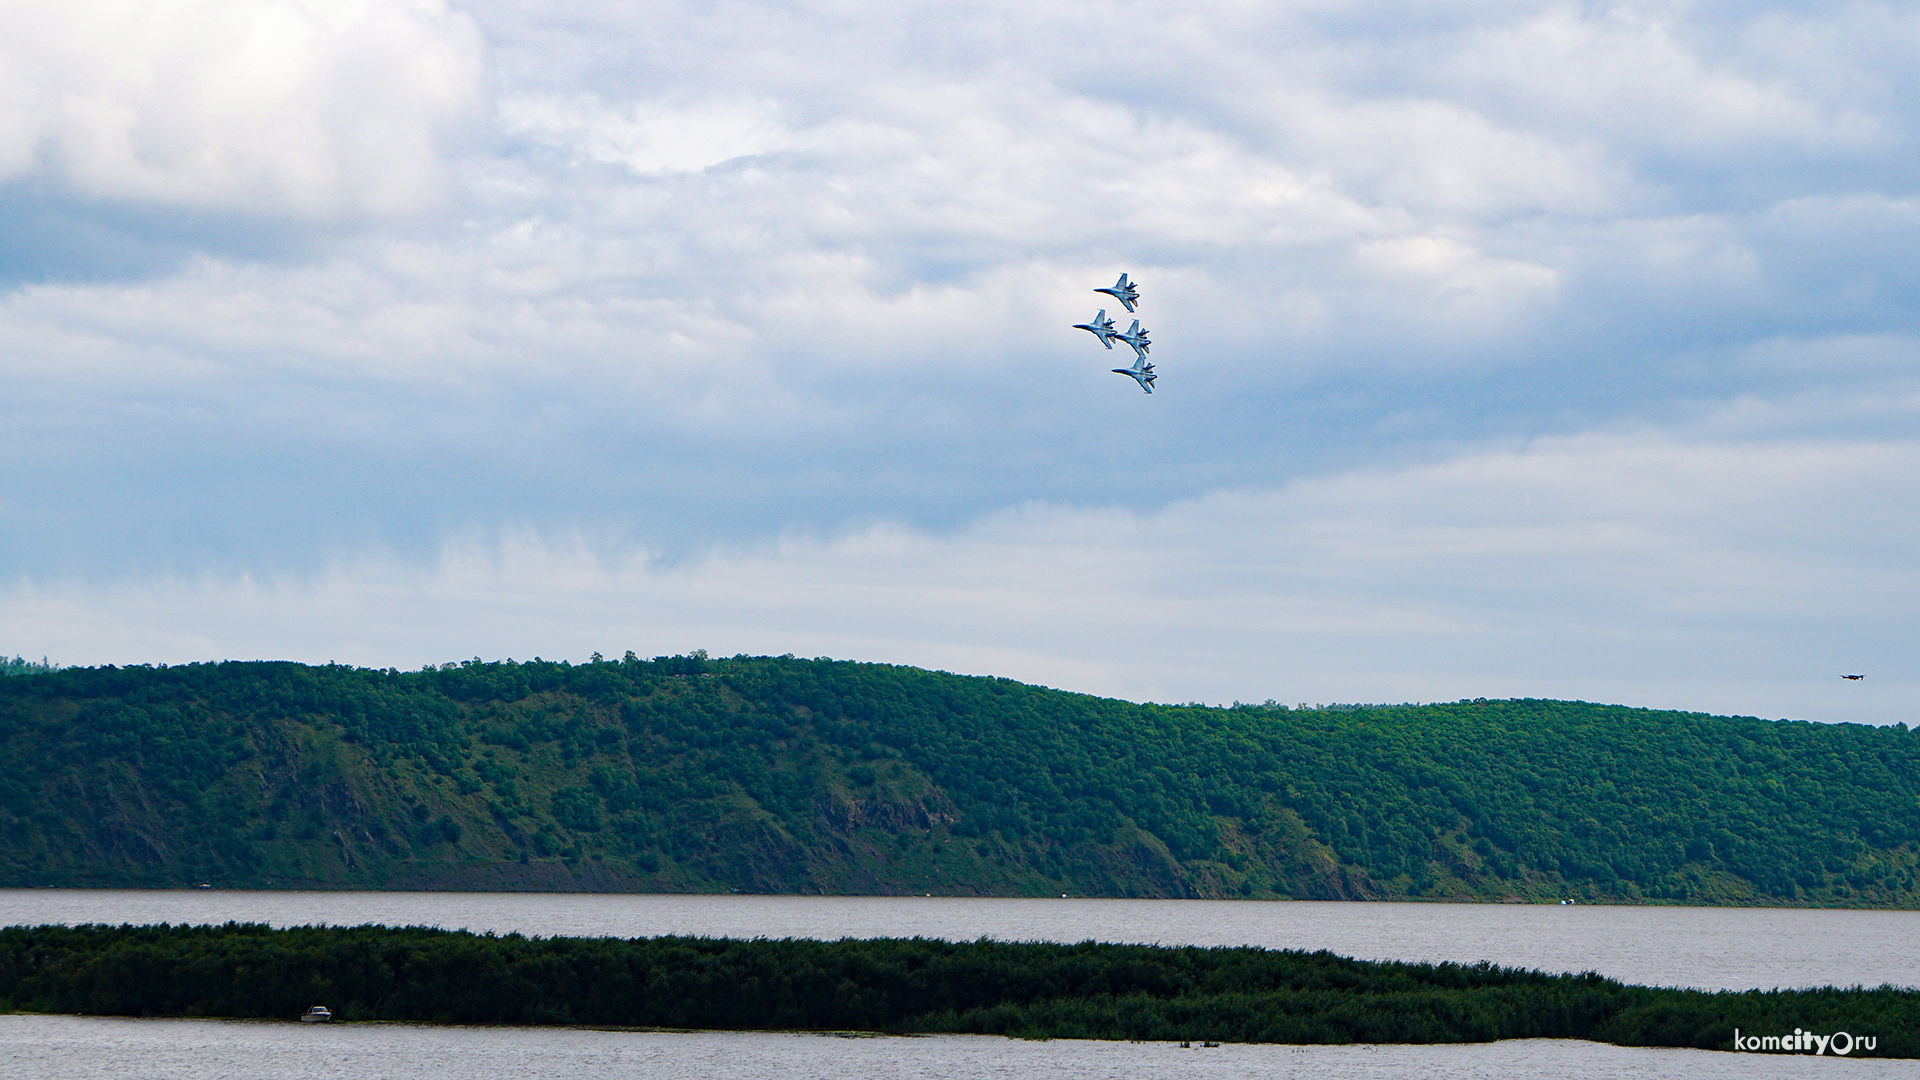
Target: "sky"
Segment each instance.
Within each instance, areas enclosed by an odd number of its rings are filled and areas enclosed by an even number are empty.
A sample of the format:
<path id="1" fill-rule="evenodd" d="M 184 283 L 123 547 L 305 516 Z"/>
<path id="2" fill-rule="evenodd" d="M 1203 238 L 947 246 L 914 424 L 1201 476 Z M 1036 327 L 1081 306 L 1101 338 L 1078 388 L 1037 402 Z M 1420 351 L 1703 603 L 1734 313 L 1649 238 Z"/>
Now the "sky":
<path id="1" fill-rule="evenodd" d="M 1350 2 L 479 0 L 0 0 L 0 652 L 81 665 L 268 658 L 406 668 L 457 660 L 691 652 L 820 655 L 988 674 L 1132 700 L 1313 703 L 1551 697 L 1817 721 L 1920 722 L 1920 555 L 1920 4 Z M 1095 291 L 1129 272 L 1160 377 L 1151 397 L 1109 370 L 1132 360 L 1071 326 L 1117 304 Z"/>

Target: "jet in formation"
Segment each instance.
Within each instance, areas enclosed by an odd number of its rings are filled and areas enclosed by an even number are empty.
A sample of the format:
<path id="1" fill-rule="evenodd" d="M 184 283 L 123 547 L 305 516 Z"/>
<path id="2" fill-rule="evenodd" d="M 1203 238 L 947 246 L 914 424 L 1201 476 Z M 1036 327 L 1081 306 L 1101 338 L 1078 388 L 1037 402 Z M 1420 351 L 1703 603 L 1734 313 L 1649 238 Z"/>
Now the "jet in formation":
<path id="1" fill-rule="evenodd" d="M 1113 347 L 1112 341 L 1117 336 L 1114 330 L 1114 320 L 1106 317 L 1105 309 L 1101 309 L 1090 323 L 1074 324 L 1073 328 L 1086 330 L 1093 334 L 1110 351 Z"/>
<path id="2" fill-rule="evenodd" d="M 1127 375 L 1135 379 L 1146 393 L 1152 394 L 1153 390 L 1152 384 L 1157 377 L 1154 373 L 1154 365 L 1146 361 L 1144 355 L 1140 355 L 1131 369 L 1110 369 L 1115 373 Z"/>
<path id="3" fill-rule="evenodd" d="M 1072 325 L 1074 328 L 1089 331 L 1107 350 L 1113 350 L 1116 339 L 1130 345 L 1136 356 L 1136 363 L 1130 368 L 1109 370 L 1134 378 L 1146 393 L 1153 393 L 1154 365 L 1146 361 L 1151 345 L 1148 331 L 1143 329 L 1139 319 L 1134 319 L 1126 332 L 1114 330 L 1114 320 L 1107 317 L 1106 311 L 1103 307 L 1090 322 Z M 1123 304 L 1127 312 L 1134 312 L 1139 298 L 1139 290 L 1123 271 L 1113 287 L 1093 290 L 1111 296 Z"/>
<path id="4" fill-rule="evenodd" d="M 1123 272 L 1113 287 L 1094 290 L 1098 292 L 1110 295 L 1122 303 L 1128 313 L 1136 311 L 1135 305 L 1138 299 L 1138 290 L 1133 284 L 1129 283 L 1128 274 Z"/>

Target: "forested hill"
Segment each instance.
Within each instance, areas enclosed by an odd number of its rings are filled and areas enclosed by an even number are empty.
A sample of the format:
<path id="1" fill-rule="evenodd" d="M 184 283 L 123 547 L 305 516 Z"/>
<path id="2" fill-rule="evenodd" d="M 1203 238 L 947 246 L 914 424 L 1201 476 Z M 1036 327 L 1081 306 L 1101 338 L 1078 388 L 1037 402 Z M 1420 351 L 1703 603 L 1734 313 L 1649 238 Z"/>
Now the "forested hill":
<path id="1" fill-rule="evenodd" d="M 0 679 L 0 885 L 584 889 L 822 893 L 1591 900 L 1915 906 L 1920 827 L 1920 738 L 1904 729 L 1780 722 L 1537 700 L 1327 709 L 1138 705 L 985 678 L 850 662 L 692 655 L 641 661 L 463 663 L 415 672 L 261 663 L 49 670 Z"/>

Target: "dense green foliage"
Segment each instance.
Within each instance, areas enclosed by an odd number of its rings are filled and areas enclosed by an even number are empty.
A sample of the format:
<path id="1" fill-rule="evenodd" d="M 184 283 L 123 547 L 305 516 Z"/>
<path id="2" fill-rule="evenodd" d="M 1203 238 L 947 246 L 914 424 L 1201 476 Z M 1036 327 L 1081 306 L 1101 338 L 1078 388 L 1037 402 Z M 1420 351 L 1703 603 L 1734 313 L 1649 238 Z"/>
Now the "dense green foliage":
<path id="1" fill-rule="evenodd" d="M 1538 700 L 1316 709 L 1140 705 L 984 678 L 842 661 L 692 656 L 637 659 L 617 661 L 452 664 L 417 672 L 261 663 L 51 670 L 0 680 L 0 885 L 299 886 L 1334 898 L 1547 899 L 1915 906 L 1920 832 L 1920 740 L 1905 729 L 1781 722 Z"/>
<path id="2" fill-rule="evenodd" d="M 228 926 L 17 927 L 0 930 L 0 1007 L 33 1011 L 152 1016 L 291 1017 L 320 1002 L 342 1019 L 700 1028 L 960 1032 L 1042 1037 L 1304 1043 L 1481 1041 L 1528 1037 L 1594 1038 L 1629 1044 L 1729 1048 L 1735 1031 L 1785 1033 L 1801 1027 L 1875 1036 L 1875 1056 L 1920 1056 L 1920 992 L 1889 989 L 1717 994 L 1630 987 L 1593 975 L 1554 975 L 1493 967 L 1360 962 L 1327 954 L 1254 949 L 906 940 L 533 939 L 419 929 Z"/>
<path id="3" fill-rule="evenodd" d="M 58 669 L 44 658 L 37 662 L 28 660 L 17 655 L 10 658 L 0 654 L 0 676 L 25 675 L 43 673 Z"/>

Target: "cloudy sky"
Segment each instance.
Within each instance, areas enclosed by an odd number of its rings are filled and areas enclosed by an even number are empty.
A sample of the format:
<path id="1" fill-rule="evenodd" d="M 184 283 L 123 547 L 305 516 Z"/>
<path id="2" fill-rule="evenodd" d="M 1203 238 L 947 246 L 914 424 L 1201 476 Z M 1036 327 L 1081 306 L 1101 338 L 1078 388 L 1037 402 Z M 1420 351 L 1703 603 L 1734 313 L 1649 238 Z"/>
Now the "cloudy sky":
<path id="1" fill-rule="evenodd" d="M 1146 700 L 1419 701 L 1532 695 L 1821 720 L 1913 721 L 1920 675 L 1920 4 L 1397 2 L 676 2 L 672 0 L 0 0 L 0 650 L 76 665 L 271 657 L 405 667 L 469 657 L 785 653 L 910 663 Z M 1141 283 L 1159 393 L 1109 373 L 1127 360 L 1076 329 L 1122 269 Z"/>

